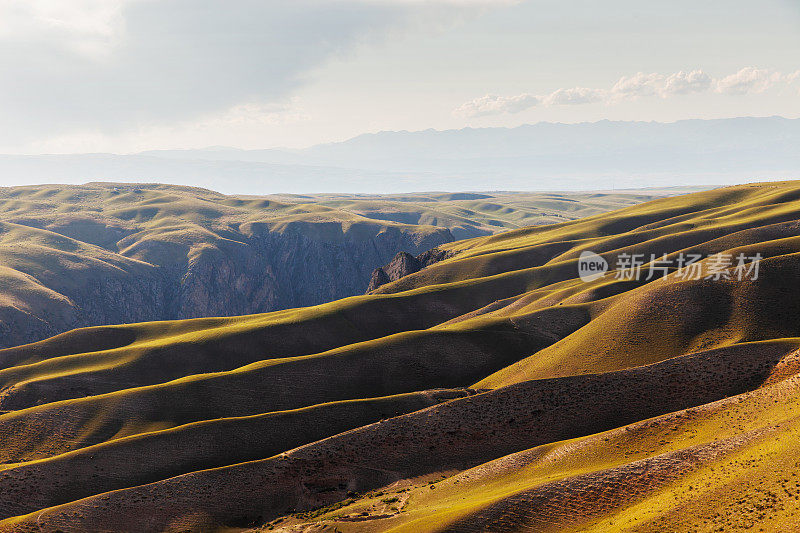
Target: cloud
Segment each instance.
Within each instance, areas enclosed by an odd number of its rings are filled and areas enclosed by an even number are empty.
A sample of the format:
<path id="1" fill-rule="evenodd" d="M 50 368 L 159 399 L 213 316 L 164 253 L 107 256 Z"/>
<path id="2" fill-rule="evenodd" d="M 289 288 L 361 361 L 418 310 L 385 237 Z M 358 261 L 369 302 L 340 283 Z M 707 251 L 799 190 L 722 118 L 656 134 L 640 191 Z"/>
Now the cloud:
<path id="1" fill-rule="evenodd" d="M 601 90 L 579 87 L 565 89 L 558 89 L 543 99 L 547 106 L 557 105 L 574 105 L 601 102 L 606 98 L 606 92 Z"/>
<path id="2" fill-rule="evenodd" d="M 713 83 L 713 78 L 708 74 L 701 70 L 695 70 L 688 72 L 680 71 L 665 78 L 657 91 L 662 97 L 666 97 L 674 95 L 682 95 L 705 92 L 709 90 Z"/>
<path id="3" fill-rule="evenodd" d="M 454 116 L 475 117 L 508 113 L 517 113 L 538 105 L 547 106 L 578 105 L 600 103 L 611 105 L 647 97 L 671 98 L 677 96 L 715 92 L 730 95 L 742 95 L 763 92 L 779 83 L 790 84 L 800 81 L 800 71 L 788 74 L 762 69 L 747 67 L 734 74 L 717 79 L 702 70 L 680 71 L 667 75 L 656 73 L 647 73 L 639 72 L 630 76 L 623 76 L 609 89 L 579 87 L 558 89 L 547 95 L 539 96 L 526 93 L 509 97 L 489 95 L 467 102 L 454 110 Z"/>
<path id="4" fill-rule="evenodd" d="M 632 76 L 624 76 L 610 89 L 610 94 L 619 99 L 628 99 L 657 94 L 658 86 L 663 83 L 664 76 L 656 73 L 647 74 L 640 72 Z"/>
<path id="5" fill-rule="evenodd" d="M 717 91 L 721 93 L 736 95 L 742 95 L 752 93 L 762 93 L 773 85 L 782 81 L 783 77 L 780 73 L 771 71 L 767 69 L 759 69 L 752 67 L 746 67 L 733 74 L 725 77 L 717 81 Z"/>
<path id="6" fill-rule="evenodd" d="M 454 110 L 455 116 L 468 117 L 474 117 L 510 113 L 517 113 L 526 110 L 539 104 L 542 100 L 535 96 L 527 94 L 520 94 L 520 95 L 509 97 L 505 97 L 494 95 L 486 95 L 467 102 L 463 104 Z"/>
<path id="7" fill-rule="evenodd" d="M 0 0 L 0 46 L 4 47 L 0 53 L 0 59 L 7 70 L 6 55 L 20 55 L 35 49 L 37 53 L 26 66 L 35 69 L 40 65 L 44 65 L 42 55 L 47 52 L 70 57 L 100 60 L 108 57 L 118 44 L 124 30 L 123 9 L 126 5 L 138 0 L 71 0 L 67 2 L 60 0 Z M 12 71 L 6 74 L 17 74 Z"/>
<path id="8" fill-rule="evenodd" d="M 313 69 L 366 43 L 383 41 L 391 34 L 431 20 L 453 20 L 491 8 L 489 0 L 438 0 L 419 2 L 404 0 L 293 0 L 289 2 L 251 0 L 0 0 L 0 120 L 6 127 L 0 138 L 56 136 L 75 131 L 97 131 L 113 134 L 158 124 L 195 120 L 242 105 L 264 105 L 285 100 L 297 88 L 307 82 Z"/>
<path id="9" fill-rule="evenodd" d="M 627 77 L 623 76 L 611 89 L 609 96 L 617 100 L 627 100 L 656 95 L 665 98 L 673 96 L 704 92 L 712 86 L 713 80 L 711 76 L 702 70 L 681 71 L 668 75 L 656 73 L 644 73 L 640 72 L 632 76 Z"/>

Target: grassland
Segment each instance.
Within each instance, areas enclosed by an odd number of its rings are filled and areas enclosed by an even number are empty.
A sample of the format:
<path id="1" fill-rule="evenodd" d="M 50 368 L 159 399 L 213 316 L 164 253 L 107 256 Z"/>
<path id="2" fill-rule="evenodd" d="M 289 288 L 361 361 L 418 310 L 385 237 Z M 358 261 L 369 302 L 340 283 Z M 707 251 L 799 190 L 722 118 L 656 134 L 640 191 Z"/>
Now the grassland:
<path id="1" fill-rule="evenodd" d="M 33 344 L 0 351 L 0 531 L 658 531 L 794 530 L 800 508 L 799 447 L 800 407 L 800 182 L 783 182 L 732 187 L 657 200 L 556 225 L 524 228 L 443 245 L 455 255 L 367 294 L 315 306 L 247 316 L 158 322 L 79 329 Z M 681 253 L 702 255 L 698 280 L 671 267 L 664 278 L 617 280 L 617 260 L 625 253 L 676 259 Z M 719 253 L 761 255 L 758 278 L 715 278 L 711 256 Z M 591 249 L 612 265 L 607 275 L 586 283 L 578 278 L 578 256 Z"/>
<path id="2" fill-rule="evenodd" d="M 49 185 L 0 189 L 0 348 L 37 341 L 77 327 L 211 316 L 235 316 L 317 304 L 365 292 L 372 271 L 401 251 L 416 254 L 463 236 L 487 235 L 521 225 L 569 219 L 637 203 L 675 191 L 662 191 L 559 195 L 513 193 L 445 195 L 429 194 L 398 196 L 351 196 L 231 197 L 204 189 L 162 185 L 97 183 L 80 186 Z"/>

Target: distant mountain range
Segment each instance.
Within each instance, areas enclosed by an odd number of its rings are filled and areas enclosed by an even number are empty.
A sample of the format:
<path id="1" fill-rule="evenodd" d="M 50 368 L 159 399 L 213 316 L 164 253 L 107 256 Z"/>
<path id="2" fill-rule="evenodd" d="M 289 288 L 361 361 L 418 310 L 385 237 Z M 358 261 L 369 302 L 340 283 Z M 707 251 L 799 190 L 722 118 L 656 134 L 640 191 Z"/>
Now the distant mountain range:
<path id="1" fill-rule="evenodd" d="M 248 194 L 342 192 L 383 193 L 441 190 L 572 190 L 653 187 L 672 185 L 722 184 L 800 177 L 800 120 L 777 117 L 745 117 L 709 120 L 684 120 L 671 123 L 605 121 L 575 124 L 540 123 L 512 128 L 492 128 L 364 134 L 343 142 L 319 145 L 303 150 L 243 150 L 221 147 L 196 150 L 162 150 L 134 154 L 0 155 L 0 182 L 9 185 L 48 183 L 83 183 L 96 180 L 148 181 L 210 187 L 225 193 Z"/>

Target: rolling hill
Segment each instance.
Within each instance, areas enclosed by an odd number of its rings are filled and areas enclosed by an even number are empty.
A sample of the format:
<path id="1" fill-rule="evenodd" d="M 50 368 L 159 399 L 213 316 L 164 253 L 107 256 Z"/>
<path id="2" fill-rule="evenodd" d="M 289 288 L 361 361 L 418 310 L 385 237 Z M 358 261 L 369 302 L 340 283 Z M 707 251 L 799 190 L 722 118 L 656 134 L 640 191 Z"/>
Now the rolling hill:
<path id="1" fill-rule="evenodd" d="M 240 317 L 206 318 L 78 329 L 40 342 L 0 351 L 0 531 L 409 531 L 723 531 L 737 528 L 794 531 L 800 507 L 800 439 L 800 181 L 737 186 L 656 200 L 559 224 L 526 228 L 440 245 L 449 257 L 365 294 L 315 306 Z M 578 276 L 582 253 L 591 251 L 609 264 L 607 273 L 587 281 Z M 625 260 L 641 256 L 644 275 L 626 277 Z M 743 257 L 746 272 L 719 260 Z M 680 261 L 697 255 L 691 269 Z"/>
<path id="2" fill-rule="evenodd" d="M 390 260 L 399 251 L 417 254 L 454 239 L 492 234 L 506 229 L 572 219 L 633 204 L 681 190 L 672 190 L 563 195 L 542 193 L 426 194 L 391 196 L 321 195 L 254 197 L 232 197 L 203 189 L 163 185 L 97 183 L 79 186 L 49 185 L 0 189 L 0 348 L 41 340 L 76 327 L 196 317 L 241 315 L 317 304 L 361 293 L 366 289 L 373 269 Z"/>

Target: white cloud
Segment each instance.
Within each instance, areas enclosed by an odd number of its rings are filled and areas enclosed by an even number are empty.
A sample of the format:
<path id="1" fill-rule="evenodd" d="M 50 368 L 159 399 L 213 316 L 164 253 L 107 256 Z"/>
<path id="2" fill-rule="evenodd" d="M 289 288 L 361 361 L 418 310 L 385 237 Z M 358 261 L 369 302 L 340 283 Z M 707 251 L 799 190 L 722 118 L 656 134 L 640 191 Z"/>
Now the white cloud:
<path id="1" fill-rule="evenodd" d="M 640 72 L 632 76 L 624 76 L 610 89 L 610 94 L 617 98 L 622 99 L 637 98 L 643 96 L 650 96 L 656 94 L 660 85 L 663 84 L 664 76 L 656 73 L 647 74 Z"/>
<path id="2" fill-rule="evenodd" d="M 549 106 L 576 105 L 599 103 L 610 105 L 646 97 L 659 97 L 664 99 L 685 95 L 715 92 L 730 95 L 742 95 L 762 92 L 779 83 L 790 84 L 800 80 L 800 71 L 788 74 L 762 69 L 747 67 L 734 74 L 717 79 L 702 70 L 680 71 L 667 75 L 656 73 L 647 73 L 639 72 L 630 76 L 623 76 L 608 90 L 604 89 L 580 87 L 558 89 L 547 95 L 539 96 L 525 93 L 517 96 L 508 97 L 489 95 L 467 102 L 453 111 L 455 116 L 472 117 L 521 112 L 537 105 Z"/>
<path id="3" fill-rule="evenodd" d="M 708 91 L 713 82 L 713 77 L 701 70 L 681 71 L 667 75 L 656 73 L 644 73 L 640 72 L 632 76 L 624 76 L 610 89 L 610 98 L 618 101 L 636 99 L 641 97 L 656 96 L 667 98 L 677 95 L 683 95 Z"/>
<path id="4" fill-rule="evenodd" d="M 116 31 L 122 6 L 133 0 L 71 0 L 67 2 L 60 0 L 0 0 L 0 35 L 20 34 L 35 29 L 42 31 L 64 32 L 87 35 L 107 35 Z"/>
<path id="5" fill-rule="evenodd" d="M 544 98 L 544 103 L 549 106 L 556 105 L 574 105 L 594 103 L 603 101 L 607 96 L 606 92 L 602 90 L 580 87 L 565 89 L 559 89 Z"/>
<path id="6" fill-rule="evenodd" d="M 502 114 L 507 113 L 517 113 L 528 109 L 537 105 L 541 102 L 541 98 L 528 94 L 521 94 L 516 96 L 506 97 L 494 95 L 486 95 L 467 102 L 463 104 L 454 110 L 455 116 L 468 117 L 473 117 Z"/>
<path id="7" fill-rule="evenodd" d="M 782 74 L 778 72 L 774 72 L 767 69 L 759 69 L 752 67 L 746 67 L 733 74 L 725 77 L 717 81 L 717 91 L 721 93 L 736 95 L 742 95 L 752 93 L 761 93 L 777 83 L 781 82 L 783 78 Z"/>
<path id="8" fill-rule="evenodd" d="M 106 58 L 124 32 L 123 9 L 126 4 L 137 0 L 71 0 L 67 2 L 60 0 L 0 0 L 0 40 L 6 44 L 27 45 L 43 41 L 57 41 L 66 49 L 76 54 L 92 58 Z"/>
<path id="9" fill-rule="evenodd" d="M 683 95 L 695 93 L 701 93 L 709 90 L 713 84 L 713 80 L 711 76 L 702 70 L 694 70 L 689 72 L 680 71 L 665 78 L 658 89 L 658 93 L 664 98 L 674 95 Z"/>

